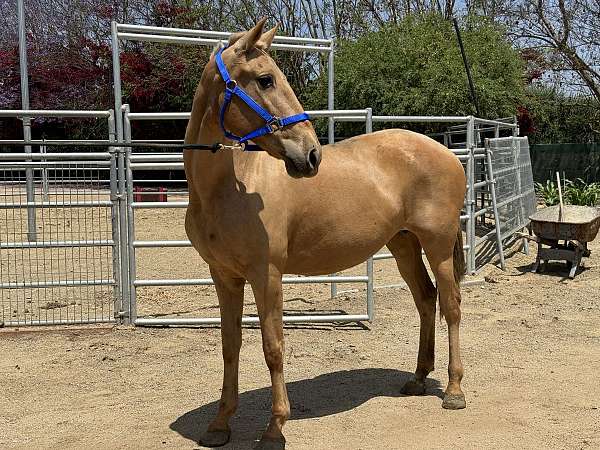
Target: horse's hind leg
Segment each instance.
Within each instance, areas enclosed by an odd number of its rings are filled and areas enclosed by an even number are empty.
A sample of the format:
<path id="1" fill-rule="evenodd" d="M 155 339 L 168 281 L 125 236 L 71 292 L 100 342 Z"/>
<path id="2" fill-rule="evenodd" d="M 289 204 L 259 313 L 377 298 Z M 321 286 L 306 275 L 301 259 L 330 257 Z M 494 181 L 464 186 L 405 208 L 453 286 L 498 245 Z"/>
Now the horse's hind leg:
<path id="1" fill-rule="evenodd" d="M 400 273 L 407 284 L 413 296 L 420 318 L 420 338 L 415 379 L 407 382 L 402 389 L 402 393 L 410 395 L 420 395 L 425 393 L 425 380 L 427 376 L 434 368 L 435 334 L 435 317 L 437 292 L 426 270 L 421 254 L 421 246 L 416 236 L 412 233 L 404 231 L 399 233 L 389 242 L 387 246 L 395 258 Z"/>
<path id="2" fill-rule="evenodd" d="M 445 393 L 442 406 L 447 409 L 460 409 L 466 407 L 465 398 L 460 385 L 463 375 L 463 368 L 460 355 L 459 331 L 461 316 L 461 296 L 457 276 L 454 272 L 454 264 L 460 265 L 459 261 L 454 262 L 454 246 L 462 246 L 462 242 L 457 240 L 456 232 L 451 233 L 425 232 L 418 235 L 420 241 L 424 249 L 431 268 L 435 276 L 439 292 L 440 312 L 444 316 L 448 326 L 449 350 L 449 363 L 448 367 L 449 381 Z M 462 252 L 462 247 L 458 251 Z"/>

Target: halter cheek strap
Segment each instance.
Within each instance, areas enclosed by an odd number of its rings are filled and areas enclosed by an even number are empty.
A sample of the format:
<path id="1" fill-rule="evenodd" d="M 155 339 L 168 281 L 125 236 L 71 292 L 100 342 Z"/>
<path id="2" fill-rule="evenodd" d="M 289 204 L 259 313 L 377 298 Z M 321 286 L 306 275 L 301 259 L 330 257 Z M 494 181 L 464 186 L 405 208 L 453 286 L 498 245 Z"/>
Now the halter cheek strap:
<path id="1" fill-rule="evenodd" d="M 247 93 L 237 85 L 236 81 L 231 79 L 222 58 L 222 53 L 226 47 L 223 47 L 216 53 L 215 58 L 218 70 L 225 84 L 224 99 L 220 109 L 220 125 L 226 137 L 240 143 L 245 144 L 250 140 L 275 132 L 282 128 L 310 119 L 309 115 L 305 112 L 282 118 L 276 117 L 271 114 L 260 105 Z M 240 99 L 265 121 L 265 125 L 254 130 L 242 136 L 237 136 L 226 129 L 224 122 L 226 112 L 234 96 L 236 96 Z M 246 145 L 246 150 L 260 150 L 259 146 L 254 146 Z"/>

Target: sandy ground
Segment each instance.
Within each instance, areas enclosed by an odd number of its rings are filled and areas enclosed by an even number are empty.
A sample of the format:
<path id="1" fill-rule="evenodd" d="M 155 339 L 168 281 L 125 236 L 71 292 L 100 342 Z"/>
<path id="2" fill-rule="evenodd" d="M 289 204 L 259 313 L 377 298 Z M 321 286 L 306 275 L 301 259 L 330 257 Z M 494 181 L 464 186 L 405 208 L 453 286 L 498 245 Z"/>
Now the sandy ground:
<path id="1" fill-rule="evenodd" d="M 462 352 L 465 371 L 463 387 L 467 397 L 467 410 L 443 411 L 440 398 L 447 379 L 447 335 L 444 321 L 437 326 L 436 370 L 430 375 L 427 396 L 403 397 L 399 389 L 414 369 L 418 336 L 418 318 L 409 293 L 401 288 L 376 290 L 376 320 L 367 326 L 312 325 L 286 328 L 285 369 L 293 414 L 285 429 L 289 449 L 470 448 L 554 448 L 577 449 L 600 448 L 600 244 L 595 242 L 585 268 L 574 280 L 565 279 L 563 265 L 554 265 L 546 275 L 528 273 L 535 256 L 515 255 L 509 259 L 506 273 L 488 265 L 485 285 L 463 288 Z M 6 329 L 0 332 L 0 448 L 198 448 L 195 440 L 216 410 L 221 378 L 220 336 L 218 328 L 149 329 L 120 327 L 44 329 Z M 233 422 L 233 438 L 227 449 L 250 449 L 266 425 L 270 407 L 269 377 L 262 355 L 259 329 L 245 328 L 240 371 L 241 404 Z M 328 300 L 328 287 L 299 287 L 286 294 L 287 308 L 361 311 L 364 306 L 364 290 Z M 213 293 L 191 291 L 184 301 L 177 295 L 154 294 L 139 301 L 148 312 L 159 305 L 171 311 L 197 303 L 192 309 L 213 308 L 216 303 Z M 379 267 L 381 279 L 399 280 L 387 263 Z"/>

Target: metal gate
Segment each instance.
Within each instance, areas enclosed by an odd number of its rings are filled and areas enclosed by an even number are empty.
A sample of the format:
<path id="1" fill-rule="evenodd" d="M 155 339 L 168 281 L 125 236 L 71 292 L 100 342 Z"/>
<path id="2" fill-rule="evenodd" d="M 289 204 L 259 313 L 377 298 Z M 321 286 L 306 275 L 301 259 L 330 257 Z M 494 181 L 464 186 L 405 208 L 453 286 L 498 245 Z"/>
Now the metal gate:
<path id="1" fill-rule="evenodd" d="M 50 154 L 0 153 L 0 222 L 2 226 L 0 238 L 0 324 L 7 326 L 74 324 L 112 322 L 121 307 L 120 278 L 119 228 L 116 155 L 110 151 L 89 153 L 54 153 Z M 33 183 L 33 192 L 27 192 L 28 177 Z"/>
<path id="2" fill-rule="evenodd" d="M 495 194 L 497 199 L 498 223 L 501 239 L 505 240 L 529 224 L 529 216 L 536 211 L 536 200 L 528 139 L 527 137 L 507 137 L 505 138 L 494 138 L 486 140 L 486 149 L 489 155 L 495 180 Z"/>

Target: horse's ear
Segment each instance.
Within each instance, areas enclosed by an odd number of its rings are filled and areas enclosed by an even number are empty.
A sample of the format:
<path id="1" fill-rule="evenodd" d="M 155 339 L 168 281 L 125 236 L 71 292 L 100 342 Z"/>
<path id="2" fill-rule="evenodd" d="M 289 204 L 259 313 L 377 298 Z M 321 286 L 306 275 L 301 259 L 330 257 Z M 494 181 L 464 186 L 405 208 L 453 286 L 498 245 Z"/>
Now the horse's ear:
<path id="1" fill-rule="evenodd" d="M 256 47 L 261 49 L 265 51 L 268 51 L 272 43 L 277 31 L 278 25 L 277 23 L 273 28 L 263 33 L 258 42 L 256 43 Z"/>
<path id="2" fill-rule="evenodd" d="M 244 33 L 239 37 L 235 43 L 234 48 L 242 51 L 246 51 L 250 50 L 255 47 L 263 32 L 264 25 L 267 19 L 266 17 L 258 22 L 253 28 Z"/>

